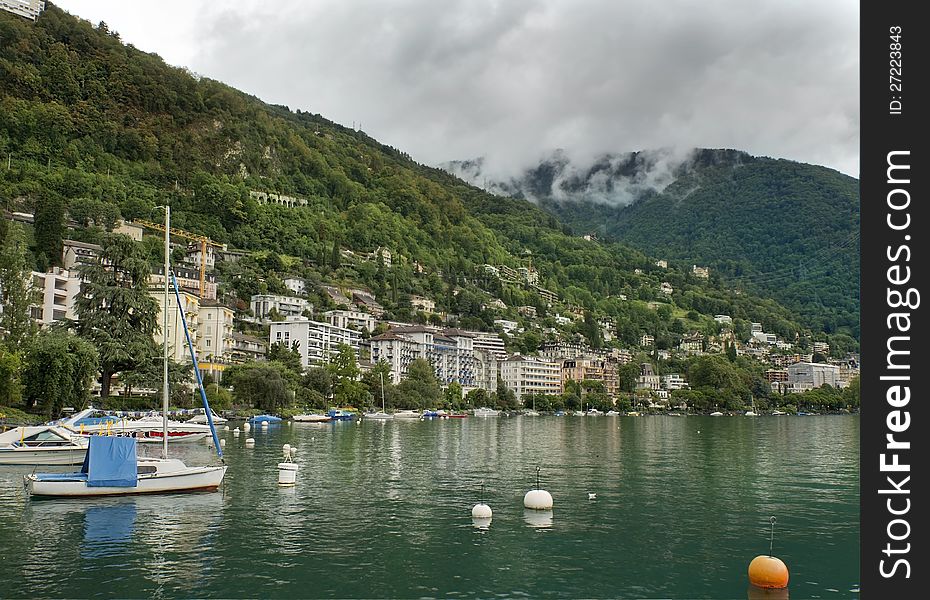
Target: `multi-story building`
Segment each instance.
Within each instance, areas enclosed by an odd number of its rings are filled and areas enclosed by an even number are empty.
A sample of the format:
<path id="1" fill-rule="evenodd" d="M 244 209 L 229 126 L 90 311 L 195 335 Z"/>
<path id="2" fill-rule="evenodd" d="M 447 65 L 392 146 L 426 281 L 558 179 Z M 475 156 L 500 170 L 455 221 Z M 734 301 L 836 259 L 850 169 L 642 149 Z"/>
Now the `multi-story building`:
<path id="1" fill-rule="evenodd" d="M 82 264 L 92 264 L 98 260 L 102 247 L 96 244 L 92 244 L 73 240 L 63 240 L 62 245 L 62 264 L 64 269 L 69 270 L 77 270 Z"/>
<path id="2" fill-rule="evenodd" d="M 295 277 L 288 277 L 283 280 L 284 286 L 296 295 L 302 295 L 306 290 L 306 282 L 303 278 Z"/>
<path id="3" fill-rule="evenodd" d="M 829 354 L 830 348 L 829 344 L 825 342 L 816 341 L 812 343 L 812 349 L 813 353 L 819 353 L 825 355 L 825 356 Z"/>
<path id="4" fill-rule="evenodd" d="M 700 332 L 690 332 L 682 337 L 679 345 L 679 349 L 685 352 L 692 353 L 699 353 L 703 351 L 704 337 Z"/>
<path id="5" fill-rule="evenodd" d="M 566 388 L 565 383 L 570 380 L 577 381 L 599 381 L 603 383 L 606 391 L 610 396 L 615 397 L 619 391 L 619 363 L 615 360 L 605 358 L 585 357 L 562 360 L 561 377 L 562 389 Z"/>
<path id="6" fill-rule="evenodd" d="M 692 273 L 697 277 L 705 279 L 709 279 L 709 268 L 693 265 L 692 269 Z"/>
<path id="7" fill-rule="evenodd" d="M 169 294 L 168 301 L 168 332 L 162 331 L 165 305 L 165 297 L 163 287 L 159 289 L 153 286 L 149 292 L 158 305 L 157 323 L 160 330 L 153 335 L 157 343 L 167 342 L 169 358 L 177 363 L 191 363 L 191 358 L 184 329 L 184 325 L 175 294 Z M 195 294 L 182 290 L 178 294 L 182 305 L 188 331 L 194 347 L 198 348 L 199 332 L 199 314 L 200 300 Z"/>
<path id="8" fill-rule="evenodd" d="M 412 308 L 428 313 L 435 312 L 435 302 L 429 298 L 417 295 L 412 295 L 410 298 L 410 303 Z"/>
<path id="9" fill-rule="evenodd" d="M 339 310 L 333 310 L 323 313 L 327 322 L 337 327 L 355 329 L 359 331 L 366 330 L 370 332 L 375 329 L 376 321 L 373 315 L 361 311 Z"/>
<path id="10" fill-rule="evenodd" d="M 210 271 L 214 270 L 216 257 L 213 245 L 206 245 L 206 257 L 204 260 L 201 243 L 191 242 L 185 250 L 185 254 L 184 261 L 188 264 L 197 269 L 201 269 L 201 266 Z"/>
<path id="11" fill-rule="evenodd" d="M 304 317 L 289 317 L 286 321 L 270 322 L 270 344 L 281 343 L 292 348 L 297 341 L 297 349 L 301 356 L 302 365 L 306 368 L 312 365 L 318 365 L 328 362 L 331 357 L 338 353 L 338 347 L 342 344 L 349 345 L 358 355 L 361 339 L 361 333 L 351 329 L 334 326 L 328 323 L 313 321 Z"/>
<path id="12" fill-rule="evenodd" d="M 517 400 L 522 402 L 522 395 L 539 393 L 551 395 L 556 395 L 562 393 L 562 361 L 550 361 L 533 357 L 526 357 L 516 354 L 500 362 L 500 377 L 508 388 L 514 391 Z"/>
<path id="13" fill-rule="evenodd" d="M 398 383 L 406 376 L 410 363 L 419 358 L 425 359 L 432 365 L 437 378 L 441 386 L 445 387 L 454 381 L 467 390 L 481 387 L 481 377 L 487 376 L 479 373 L 479 358 L 474 347 L 474 334 L 456 329 L 448 329 L 442 332 L 423 326 L 395 327 L 386 333 L 370 339 L 372 363 L 383 361 L 390 365 L 392 381 Z"/>
<path id="14" fill-rule="evenodd" d="M 834 387 L 838 387 L 839 375 L 839 366 L 820 363 L 804 362 L 799 362 L 788 367 L 788 382 L 791 384 L 793 391 L 802 391 L 810 389 L 818 388 L 824 385 L 830 385 Z"/>
<path id="15" fill-rule="evenodd" d="M 172 269 L 178 286 L 182 291 L 186 291 L 193 294 L 200 295 L 200 270 L 198 269 L 183 267 L 176 267 Z M 215 301 L 217 297 L 217 286 L 214 273 L 205 273 L 204 278 L 204 293 L 202 299 L 211 301 Z M 149 285 L 153 288 L 163 289 L 164 283 L 164 267 L 160 266 L 155 268 L 149 277 Z"/>
<path id="16" fill-rule="evenodd" d="M 661 381 L 659 376 L 655 373 L 651 363 L 642 363 L 640 366 L 640 375 L 636 383 L 636 390 L 658 391 L 661 387 Z"/>
<path id="17" fill-rule="evenodd" d="M 235 364 L 241 364 L 245 362 L 260 360 L 264 359 L 267 353 L 267 342 L 263 339 L 233 331 L 232 336 L 232 346 L 230 350 L 230 360 Z"/>
<path id="18" fill-rule="evenodd" d="M 198 311 L 198 319 L 200 327 L 197 348 L 199 366 L 202 372 L 209 373 L 219 381 L 222 377 L 222 373 L 227 365 L 233 362 L 234 341 L 233 334 L 234 311 L 229 307 L 210 301 L 205 300 L 200 303 Z"/>
<path id="19" fill-rule="evenodd" d="M 288 296 L 274 295 L 252 295 L 250 303 L 250 307 L 256 319 L 263 321 L 268 319 L 272 310 L 276 311 L 280 316 L 285 318 L 302 316 L 305 310 L 309 310 L 313 307 L 306 299 Z"/>
<path id="20" fill-rule="evenodd" d="M 76 318 L 74 308 L 76 299 L 81 291 L 81 279 L 76 272 L 54 267 L 45 273 L 32 272 L 31 285 L 36 303 L 30 306 L 30 315 L 32 319 L 43 325 L 47 325 L 59 321 Z"/>
<path id="21" fill-rule="evenodd" d="M 0 0 L 0 9 L 34 21 L 36 20 L 45 7 L 45 2 L 41 0 Z"/>
<path id="22" fill-rule="evenodd" d="M 589 352 L 590 348 L 585 344 L 580 342 L 562 341 L 548 341 L 541 344 L 539 353 L 542 358 L 552 361 L 558 361 L 568 359 L 574 359 L 582 356 Z"/>
<path id="23" fill-rule="evenodd" d="M 715 322 L 722 324 L 731 324 L 733 323 L 732 319 L 729 315 L 719 314 L 714 316 Z"/>
<path id="24" fill-rule="evenodd" d="M 494 319 L 494 325 L 499 326 L 504 332 L 508 334 L 517 329 L 519 325 L 516 321 L 512 321 L 503 319 Z"/>
<path id="25" fill-rule="evenodd" d="M 643 334 L 640 339 L 640 346 L 644 347 L 653 346 L 655 342 L 654 336 L 647 334 Z"/>
<path id="26" fill-rule="evenodd" d="M 787 369 L 768 369 L 764 375 L 765 380 L 771 384 L 772 383 L 787 382 L 789 377 Z"/>
<path id="27" fill-rule="evenodd" d="M 497 355 L 481 350 L 475 349 L 475 387 L 490 392 L 496 390 L 498 378 L 500 374 L 500 362 Z M 464 394 L 471 390 L 463 388 Z"/>
<path id="28" fill-rule="evenodd" d="M 671 374 L 667 375 L 661 376 L 661 388 L 670 391 L 688 389 L 689 387 L 688 382 L 679 374 Z"/>
<path id="29" fill-rule="evenodd" d="M 473 341 L 473 348 L 477 351 L 484 351 L 494 356 L 499 361 L 505 359 L 507 355 L 503 339 L 496 332 L 471 332 L 474 336 Z"/>

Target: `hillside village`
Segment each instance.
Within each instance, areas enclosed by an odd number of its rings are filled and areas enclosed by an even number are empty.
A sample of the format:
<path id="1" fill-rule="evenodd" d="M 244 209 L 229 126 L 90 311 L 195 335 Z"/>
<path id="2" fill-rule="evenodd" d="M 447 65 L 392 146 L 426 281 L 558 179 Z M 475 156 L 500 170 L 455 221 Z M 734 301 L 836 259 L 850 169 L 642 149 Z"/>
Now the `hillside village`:
<path id="1" fill-rule="evenodd" d="M 616 322 L 602 317 L 595 323 L 603 345 L 595 349 L 575 326 L 585 321 L 585 310 L 561 302 L 556 294 L 538 286 L 539 273 L 530 265 L 516 269 L 503 265 L 481 265 L 481 272 L 507 285 L 534 289 L 545 301 L 552 319 L 541 319 L 535 306 L 508 307 L 500 298 L 489 298 L 482 308 L 500 313 L 491 332 L 457 328 L 458 315 L 437 311 L 435 299 L 413 294 L 408 300 L 414 319 L 410 323 L 391 318 L 370 290 L 355 287 L 313 284 L 300 276 L 282 277 L 288 293 L 251 295 L 247 306 L 230 295 L 217 296 L 225 286 L 217 267 L 234 263 L 248 253 L 217 244 L 189 240 L 198 236 L 175 229 L 174 253 L 182 262 L 175 270 L 187 322 L 203 375 L 220 383 L 228 366 L 266 360 L 270 346 L 277 345 L 297 350 L 303 370 L 327 365 L 343 346 L 350 347 L 362 374 L 381 361 L 389 367 L 390 383 L 399 384 L 407 378 L 409 365 L 416 359 L 427 359 L 442 390 L 454 383 L 462 396 L 481 389 L 490 398 L 502 382 L 522 407 L 544 396 L 562 396 L 574 381 L 605 394 L 610 406 L 645 407 L 660 410 L 692 410 L 683 391 L 690 389 L 687 374 L 668 370 L 683 358 L 732 353 L 757 361 L 772 394 L 784 396 L 823 387 L 846 388 L 859 373 L 858 355 L 830 356 L 830 345 L 821 341 L 786 340 L 764 331 L 761 323 L 751 322 L 747 339 L 736 335 L 730 315 L 715 314 L 716 332 L 686 331 L 673 348 L 657 348 L 655 337 L 644 331 L 637 345 L 626 347 L 616 343 Z M 80 267 L 98 260 L 100 245 L 64 239 L 61 266 L 31 274 L 36 300 L 29 313 L 43 327 L 76 318 L 74 303 L 81 291 Z M 169 305 L 168 342 L 172 361 L 191 364 L 177 309 Z M 370 254 L 341 249 L 342 259 L 349 261 L 376 261 L 389 270 L 396 255 L 387 248 L 379 248 Z M 141 242 L 146 231 L 159 226 L 120 221 L 112 230 Z M 150 292 L 162 311 L 164 280 L 161 266 L 155 266 L 149 280 Z M 516 341 L 530 330 L 542 341 L 534 348 L 520 347 Z M 657 297 L 674 295 L 672 285 L 662 281 Z M 707 279 L 709 270 L 694 265 L 692 276 Z M 29 224 L 34 216 L 15 212 L 9 217 Z M 315 290 L 329 306 L 315 306 L 310 297 Z M 658 260 L 655 265 L 667 270 L 667 261 Z M 502 318 L 516 312 L 519 320 Z M 660 302 L 649 302 L 652 309 L 659 309 Z"/>

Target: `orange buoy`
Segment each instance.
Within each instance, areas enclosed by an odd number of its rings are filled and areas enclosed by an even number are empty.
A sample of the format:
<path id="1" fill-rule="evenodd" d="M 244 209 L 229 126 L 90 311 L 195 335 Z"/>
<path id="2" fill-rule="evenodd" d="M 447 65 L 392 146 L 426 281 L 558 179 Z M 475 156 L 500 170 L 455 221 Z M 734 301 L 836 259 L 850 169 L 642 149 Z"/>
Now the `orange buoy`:
<path id="1" fill-rule="evenodd" d="M 749 581 L 755 586 L 761 588 L 772 588 L 779 589 L 787 587 L 789 579 L 789 572 L 787 567 L 782 560 L 772 556 L 760 555 L 751 560 L 748 570 Z"/>

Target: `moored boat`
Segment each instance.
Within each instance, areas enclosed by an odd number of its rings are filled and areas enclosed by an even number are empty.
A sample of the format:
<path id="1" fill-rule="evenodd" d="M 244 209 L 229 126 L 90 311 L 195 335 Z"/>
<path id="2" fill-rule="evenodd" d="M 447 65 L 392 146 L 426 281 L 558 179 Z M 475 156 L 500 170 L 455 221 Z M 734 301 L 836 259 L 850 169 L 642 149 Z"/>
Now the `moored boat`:
<path id="1" fill-rule="evenodd" d="M 66 429 L 48 425 L 18 427 L 0 434 L 0 465 L 69 465 L 82 464 L 87 451 L 88 439 L 83 437 L 76 436 Z"/>
<path id="2" fill-rule="evenodd" d="M 474 416 L 479 417 L 488 417 L 499 416 L 500 412 L 499 410 L 493 409 L 486 407 L 481 407 L 474 410 Z"/>
<path id="3" fill-rule="evenodd" d="M 357 414 L 349 410 L 341 409 L 330 409 L 327 414 L 331 419 L 335 421 L 348 420 L 353 420 Z"/>
<path id="4" fill-rule="evenodd" d="M 293 421 L 298 422 L 328 422 L 332 420 L 330 416 L 317 413 L 310 413 L 306 414 L 302 414 L 296 415 L 292 417 Z"/>
<path id="5" fill-rule="evenodd" d="M 421 412 L 414 410 L 402 410 L 394 413 L 394 419 L 421 419 Z"/>
<path id="6" fill-rule="evenodd" d="M 136 454 L 136 439 L 131 437 L 109 436 L 92 436 L 89 441 L 87 456 L 80 471 L 71 473 L 33 473 L 24 476 L 24 484 L 30 495 L 41 497 L 66 497 L 103 496 L 194 491 L 215 491 L 223 480 L 227 466 L 188 467 L 179 459 L 138 458 Z"/>

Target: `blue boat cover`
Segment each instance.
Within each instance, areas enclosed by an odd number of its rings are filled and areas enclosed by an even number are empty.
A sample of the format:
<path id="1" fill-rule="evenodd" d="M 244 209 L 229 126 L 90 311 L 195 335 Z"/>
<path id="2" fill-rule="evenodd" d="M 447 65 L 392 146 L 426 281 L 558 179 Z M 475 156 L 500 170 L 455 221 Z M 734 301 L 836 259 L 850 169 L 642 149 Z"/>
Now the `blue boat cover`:
<path id="1" fill-rule="evenodd" d="M 263 414 L 250 418 L 249 421 L 255 423 L 267 422 L 271 423 L 276 422 L 280 422 L 282 419 L 279 417 L 271 415 Z"/>
<path id="2" fill-rule="evenodd" d="M 89 440 L 89 444 L 82 471 L 87 474 L 87 487 L 137 487 L 137 468 L 136 439 L 128 437 L 104 436 L 92 436 Z"/>

